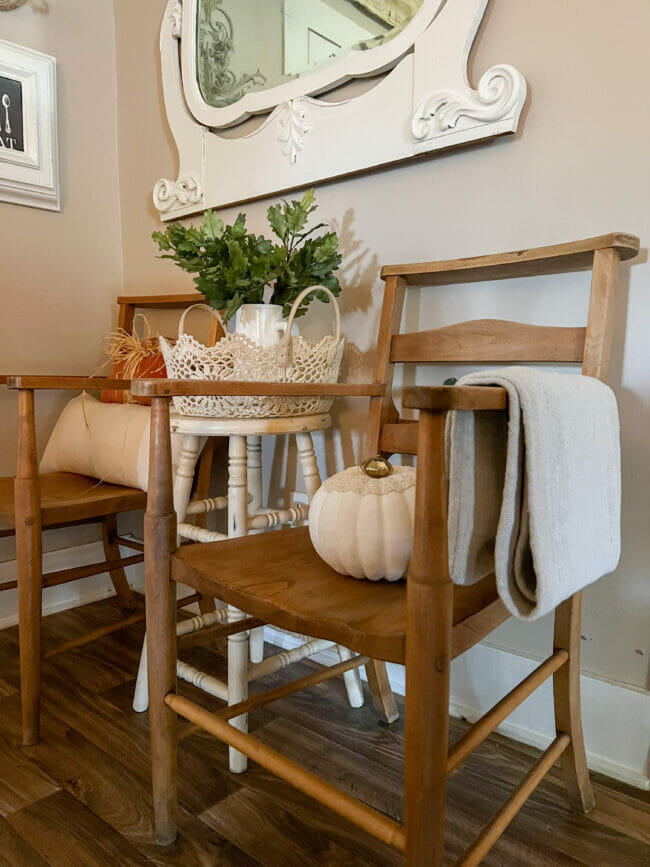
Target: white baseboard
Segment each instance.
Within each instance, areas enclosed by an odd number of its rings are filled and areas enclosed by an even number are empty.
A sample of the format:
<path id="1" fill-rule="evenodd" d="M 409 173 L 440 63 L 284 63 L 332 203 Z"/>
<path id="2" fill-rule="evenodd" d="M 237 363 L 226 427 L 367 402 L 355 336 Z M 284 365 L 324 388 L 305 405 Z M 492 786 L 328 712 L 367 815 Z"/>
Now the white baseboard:
<path id="1" fill-rule="evenodd" d="M 115 591 L 108 575 L 104 574 L 45 589 L 43 593 L 43 616 L 103 599 L 113 595 Z M 98 562 L 104 558 L 103 546 L 100 542 L 96 542 L 46 553 L 42 556 L 44 572 L 49 572 Z M 8 590 L 0 594 L 0 630 L 14 625 L 18 622 L 17 599 L 17 590 Z M 16 564 L 13 560 L 0 563 L 0 582 L 16 580 Z M 126 573 L 133 585 L 138 566 L 126 568 Z M 128 556 L 134 552 L 129 551 Z"/>
<path id="2" fill-rule="evenodd" d="M 643 789 L 650 789 L 648 746 L 650 742 L 650 692 L 584 675 L 581 680 L 584 733 L 588 764 L 590 769 Z M 537 661 L 480 644 L 453 662 L 450 708 L 451 715 L 474 722 L 495 704 L 538 665 Z M 497 730 L 514 740 L 540 748 L 546 748 L 554 736 L 552 685 L 550 679 L 526 700 Z M 403 666 L 388 664 L 388 674 L 395 694 L 405 695 L 405 672 Z M 267 640 L 285 649 L 295 647 L 300 641 L 286 633 L 266 627 Z M 335 651 L 326 651 L 315 658 L 327 665 L 339 661 Z"/>

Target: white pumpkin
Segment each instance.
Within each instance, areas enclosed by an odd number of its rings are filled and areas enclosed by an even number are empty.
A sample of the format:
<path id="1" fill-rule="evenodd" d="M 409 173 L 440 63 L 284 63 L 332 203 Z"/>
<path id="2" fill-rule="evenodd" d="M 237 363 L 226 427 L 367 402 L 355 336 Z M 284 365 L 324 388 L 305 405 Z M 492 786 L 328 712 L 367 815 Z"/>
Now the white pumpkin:
<path id="1" fill-rule="evenodd" d="M 329 478 L 314 495 L 309 510 L 309 532 L 316 552 L 337 572 L 360 579 L 396 581 L 404 576 L 412 555 L 415 496 L 415 469 L 407 467 L 393 467 L 382 459 L 372 459 L 360 467 L 350 468 Z"/>

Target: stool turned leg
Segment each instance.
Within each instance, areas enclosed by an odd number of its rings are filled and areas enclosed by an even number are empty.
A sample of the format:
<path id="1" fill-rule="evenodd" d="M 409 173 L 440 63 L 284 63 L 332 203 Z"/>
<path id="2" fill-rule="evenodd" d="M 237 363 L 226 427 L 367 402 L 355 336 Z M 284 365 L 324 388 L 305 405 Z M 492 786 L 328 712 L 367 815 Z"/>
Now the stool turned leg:
<path id="1" fill-rule="evenodd" d="M 20 669 L 22 716 L 22 741 L 25 746 L 37 744 L 40 736 L 41 623 L 42 611 L 42 550 L 40 484 L 38 472 L 34 416 L 34 391 L 21 389 L 18 393 L 18 436 L 17 471 L 14 483 L 16 550 L 18 592 Z"/>
<path id="2" fill-rule="evenodd" d="M 252 516 L 262 507 L 263 497 L 262 452 L 262 443 L 261 436 L 248 436 L 247 441 L 247 481 L 248 492 L 251 497 L 251 501 L 248 506 L 248 512 Z M 249 636 L 249 642 L 250 662 L 255 663 L 261 662 L 264 657 L 264 627 L 259 627 L 250 631 Z"/>
<path id="3" fill-rule="evenodd" d="M 187 508 L 189 501 L 197 463 L 203 444 L 202 438 L 196 435 L 190 434 L 184 436 L 178 465 L 174 474 L 173 487 L 173 495 L 174 507 L 179 525 L 185 521 Z M 177 543 L 180 544 L 180 537 Z"/>
<path id="4" fill-rule="evenodd" d="M 229 442 L 228 515 L 228 534 L 230 538 L 244 536 L 248 533 L 248 516 L 247 453 L 246 436 L 231 435 Z M 248 675 L 249 641 L 247 632 L 228 636 L 228 702 L 230 706 L 246 699 L 248 692 Z M 233 748 L 229 748 L 230 770 L 235 773 L 243 773 L 247 767 L 247 757 Z M 247 714 L 230 720 L 230 724 L 243 732 L 247 732 L 248 724 Z M 241 613 L 229 605 L 229 615 L 234 619 Z"/>
<path id="5" fill-rule="evenodd" d="M 350 706 L 354 708 L 359 708 L 364 706 L 364 697 L 359 668 L 344 672 L 343 677 Z M 347 661 L 355 655 L 348 649 L 338 644 L 337 648 L 338 654 L 341 661 Z"/>
<path id="6" fill-rule="evenodd" d="M 580 695 L 580 673 L 581 593 L 577 593 L 557 607 L 555 613 L 554 650 L 563 649 L 568 651 L 569 657 L 566 663 L 554 673 L 553 680 L 556 732 L 569 734 L 572 742 L 560 757 L 571 806 L 577 811 L 587 813 L 596 805 L 587 766 L 582 727 Z"/>
<path id="7" fill-rule="evenodd" d="M 311 433 L 307 432 L 296 433 L 296 440 L 301 468 L 305 482 L 308 499 L 310 503 L 314 495 L 321 485 L 321 479 L 316 459 Z"/>
<path id="8" fill-rule="evenodd" d="M 247 699 L 248 695 L 248 666 L 249 656 L 248 633 L 244 632 L 228 636 L 228 705 L 231 706 Z M 247 769 L 248 761 L 246 756 L 233 748 L 229 748 L 229 765 L 231 773 L 244 773 Z M 243 732 L 248 732 L 248 715 L 244 714 L 230 720 L 230 725 Z M 241 618 L 241 612 L 229 605 L 229 621 Z"/>

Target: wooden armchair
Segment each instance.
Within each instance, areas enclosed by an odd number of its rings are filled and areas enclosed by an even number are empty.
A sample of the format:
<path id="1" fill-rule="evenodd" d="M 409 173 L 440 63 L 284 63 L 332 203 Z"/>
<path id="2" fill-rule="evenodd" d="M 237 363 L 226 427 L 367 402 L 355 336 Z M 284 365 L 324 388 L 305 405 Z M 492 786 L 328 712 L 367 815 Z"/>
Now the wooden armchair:
<path id="1" fill-rule="evenodd" d="M 136 393 L 153 397 L 149 499 L 145 521 L 145 563 L 150 676 L 150 715 L 156 833 L 159 844 L 170 844 L 176 836 L 176 718 L 178 714 L 227 743 L 384 842 L 405 853 L 408 866 L 421 867 L 443 864 L 446 778 L 541 683 L 553 676 L 556 737 L 501 809 L 461 857 L 461 865 L 477 865 L 557 759 L 563 763 L 571 806 L 587 813 L 594 805 L 583 743 L 579 694 L 581 597 L 578 593 L 556 608 L 553 650 L 547 659 L 449 748 L 448 725 L 450 661 L 480 641 L 508 617 L 491 576 L 472 586 L 454 586 L 449 578 L 444 438 L 447 411 L 507 411 L 506 391 L 495 387 L 422 387 L 405 389 L 403 405 L 420 411 L 419 421 L 400 424 L 390 395 L 394 363 L 469 362 L 580 362 L 585 376 L 606 377 L 619 261 L 635 256 L 640 242 L 632 236 L 615 234 L 570 244 L 478 258 L 384 268 L 385 288 L 374 383 L 366 387 L 143 381 L 135 386 Z M 331 570 L 315 553 L 305 528 L 211 544 L 199 544 L 176 551 L 170 477 L 169 396 L 185 394 L 366 394 L 371 398 L 366 454 L 400 452 L 418 455 L 414 550 L 406 581 L 391 584 L 354 581 Z M 373 809 L 228 724 L 228 720 L 341 672 L 340 664 L 212 714 L 176 692 L 175 581 L 219 597 L 257 618 L 290 630 L 337 641 L 360 654 L 344 665 L 364 665 L 372 658 L 406 664 L 405 826 Z M 416 334 L 398 334 L 406 288 L 411 285 L 437 285 L 593 268 L 587 328 L 549 328 L 483 319 Z"/>
<path id="2" fill-rule="evenodd" d="M 104 377 L 2 376 L 0 383 L 18 390 L 18 444 L 16 477 L 0 477 L 0 537 L 16 537 L 17 580 L 0 583 L 0 591 L 18 588 L 21 689 L 23 724 L 23 744 L 35 744 L 39 738 L 41 660 L 82 645 L 144 619 L 143 613 L 133 613 L 124 619 L 68 641 L 59 647 L 41 652 L 40 628 L 42 612 L 42 589 L 108 572 L 125 609 L 132 610 L 135 606 L 135 599 L 123 569 L 143 561 L 143 543 L 118 537 L 116 516 L 120 513 L 146 507 L 146 494 L 141 490 L 98 482 L 94 479 L 71 473 L 54 473 L 39 475 L 34 418 L 35 391 L 57 389 L 75 392 L 84 389 L 128 389 L 132 383 L 127 380 L 112 380 Z M 87 523 L 101 523 L 105 560 L 90 565 L 64 569 L 44 575 L 42 569 L 42 530 Z M 157 309 L 184 308 L 204 299 L 199 293 L 186 293 L 182 295 L 119 297 L 119 326 L 131 332 L 137 308 Z M 120 545 L 137 551 L 133 556 L 121 557 Z M 208 473 L 203 465 L 202 485 L 206 485 Z"/>

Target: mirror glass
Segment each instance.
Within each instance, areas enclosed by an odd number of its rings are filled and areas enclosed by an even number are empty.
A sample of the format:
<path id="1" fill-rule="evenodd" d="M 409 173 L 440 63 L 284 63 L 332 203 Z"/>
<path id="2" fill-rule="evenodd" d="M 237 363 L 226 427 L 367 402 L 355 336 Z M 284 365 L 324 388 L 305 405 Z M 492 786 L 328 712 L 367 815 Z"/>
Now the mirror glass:
<path id="1" fill-rule="evenodd" d="M 266 90 L 330 64 L 352 50 L 369 50 L 388 42 L 400 33 L 418 12 L 425 0 L 199 0 L 197 38 L 197 78 L 204 101 L 215 108 L 235 104 L 246 92 Z"/>

